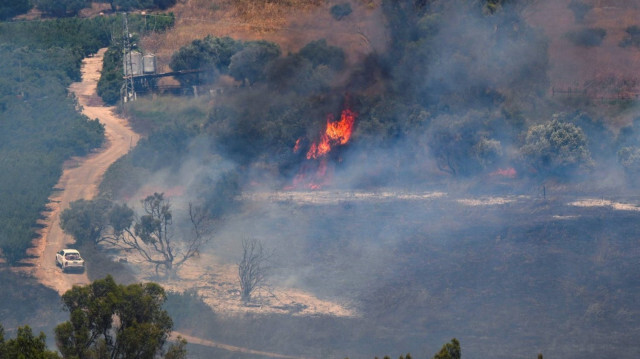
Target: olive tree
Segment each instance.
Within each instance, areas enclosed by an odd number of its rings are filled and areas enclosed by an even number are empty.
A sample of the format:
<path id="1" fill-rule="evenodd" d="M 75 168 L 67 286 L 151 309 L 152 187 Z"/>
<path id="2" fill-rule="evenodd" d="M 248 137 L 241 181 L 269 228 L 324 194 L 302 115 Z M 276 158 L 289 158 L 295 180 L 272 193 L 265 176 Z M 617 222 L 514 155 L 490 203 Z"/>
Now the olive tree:
<path id="1" fill-rule="evenodd" d="M 563 122 L 556 119 L 544 123 L 530 127 L 527 132 L 524 145 L 520 149 L 521 153 L 525 162 L 536 170 L 540 175 L 550 175 L 554 174 L 561 175 L 568 173 L 579 168 L 589 168 L 592 164 L 592 159 L 587 144 L 587 139 L 581 128 L 569 122 Z"/>
<path id="2" fill-rule="evenodd" d="M 279 46 L 277 44 L 265 41 L 248 42 L 245 47 L 233 55 L 230 60 L 229 69 L 229 73 L 235 80 L 240 81 L 244 86 L 247 81 L 250 86 L 265 77 L 265 71 L 267 67 L 271 62 L 279 57 L 281 53 Z"/>
<path id="3" fill-rule="evenodd" d="M 60 216 L 60 226 L 64 232 L 73 236 L 78 243 L 90 242 L 99 243 L 102 239 L 102 233 L 108 225 L 108 220 L 106 215 L 112 206 L 111 201 L 103 198 L 99 198 L 94 200 L 86 200 L 82 199 L 70 203 L 70 207 L 64 210 Z"/>

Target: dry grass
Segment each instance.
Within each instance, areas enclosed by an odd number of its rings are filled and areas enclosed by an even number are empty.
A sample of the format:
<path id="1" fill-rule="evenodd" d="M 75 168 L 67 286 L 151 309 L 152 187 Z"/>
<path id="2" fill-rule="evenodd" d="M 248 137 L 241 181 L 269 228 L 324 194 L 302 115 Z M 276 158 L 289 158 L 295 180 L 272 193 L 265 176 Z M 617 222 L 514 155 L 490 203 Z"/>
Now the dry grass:
<path id="1" fill-rule="evenodd" d="M 154 34 L 143 39 L 141 44 L 145 50 L 156 54 L 159 71 L 170 71 L 168 65 L 172 54 L 180 48 L 196 39 L 201 39 L 208 35 L 219 36 L 227 36 L 243 40 L 255 40 L 262 39 L 279 44 L 284 54 L 296 51 L 311 41 L 324 38 L 331 44 L 344 48 L 352 60 L 375 49 L 380 50 L 386 46 L 386 40 L 379 4 L 379 0 L 360 0 L 354 3 L 354 11 L 348 20 L 337 21 L 331 17 L 329 9 L 333 2 L 319 0 L 183 0 L 170 9 L 176 16 L 176 26 L 165 34 Z"/>

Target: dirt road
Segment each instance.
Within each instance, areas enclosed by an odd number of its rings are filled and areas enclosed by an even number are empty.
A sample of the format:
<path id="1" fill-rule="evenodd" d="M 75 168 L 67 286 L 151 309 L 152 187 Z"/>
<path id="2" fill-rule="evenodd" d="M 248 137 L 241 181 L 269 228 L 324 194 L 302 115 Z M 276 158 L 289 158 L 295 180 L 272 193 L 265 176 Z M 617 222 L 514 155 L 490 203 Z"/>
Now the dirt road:
<path id="1" fill-rule="evenodd" d="M 73 247 L 73 238 L 65 234 L 61 229 L 59 223 L 60 212 L 69 207 L 70 202 L 80 199 L 92 199 L 97 193 L 98 186 L 107 168 L 119 158 L 128 152 L 131 147 L 135 145 L 139 136 L 129 128 L 126 121 L 114 115 L 112 107 L 105 107 L 96 93 L 97 85 L 106 49 L 101 49 L 96 55 L 85 59 L 82 66 L 82 82 L 73 83 L 70 87 L 70 91 L 74 93 L 78 99 L 79 105 L 83 107 L 82 112 L 91 119 L 98 119 L 105 127 L 106 140 L 104 146 L 88 156 L 81 158 L 72 159 L 65 164 L 65 168 L 56 188 L 61 189 L 50 197 L 51 202 L 50 207 L 52 211 L 47 213 L 47 218 L 42 222 L 45 226 L 41 231 L 41 238 L 33 253 L 36 257 L 34 274 L 41 283 L 56 290 L 61 294 L 71 288 L 73 284 L 85 284 L 89 283 L 86 273 L 74 273 L 64 274 L 55 264 L 55 253 L 59 250 L 66 247 Z"/>

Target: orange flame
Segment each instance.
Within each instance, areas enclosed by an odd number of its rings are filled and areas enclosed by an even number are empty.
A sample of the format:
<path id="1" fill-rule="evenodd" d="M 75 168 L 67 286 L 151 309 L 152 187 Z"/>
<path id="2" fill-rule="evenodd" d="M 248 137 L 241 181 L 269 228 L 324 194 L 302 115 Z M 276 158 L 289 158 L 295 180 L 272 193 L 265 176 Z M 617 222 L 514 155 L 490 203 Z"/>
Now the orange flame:
<path id="1" fill-rule="evenodd" d="M 347 144 L 351 137 L 357 114 L 349 109 L 344 109 L 341 114 L 340 121 L 334 121 L 334 117 L 331 114 L 327 116 L 327 125 L 319 140 L 311 144 L 306 154 L 307 160 L 317 160 L 303 164 L 299 172 L 293 180 L 292 188 L 303 186 L 313 190 L 319 189 L 330 183 L 333 171 L 333 165 L 329 163 L 326 155 L 332 150 L 333 146 Z M 294 145 L 293 152 L 297 153 L 303 145 L 303 139 L 299 138 Z"/>
<path id="2" fill-rule="evenodd" d="M 296 153 L 300 150 L 301 142 L 302 138 L 298 138 L 296 141 L 295 146 L 294 144 L 293 152 Z"/>
<path id="3" fill-rule="evenodd" d="M 341 119 L 338 121 L 333 121 L 333 116 L 329 115 L 327 119 L 327 126 L 318 143 L 314 142 L 307 153 L 306 158 L 309 159 L 317 159 L 325 155 L 331 151 L 332 146 L 337 144 L 342 145 L 346 144 L 349 140 L 351 136 L 356 116 L 354 112 L 349 109 L 344 109 L 341 115 Z"/>

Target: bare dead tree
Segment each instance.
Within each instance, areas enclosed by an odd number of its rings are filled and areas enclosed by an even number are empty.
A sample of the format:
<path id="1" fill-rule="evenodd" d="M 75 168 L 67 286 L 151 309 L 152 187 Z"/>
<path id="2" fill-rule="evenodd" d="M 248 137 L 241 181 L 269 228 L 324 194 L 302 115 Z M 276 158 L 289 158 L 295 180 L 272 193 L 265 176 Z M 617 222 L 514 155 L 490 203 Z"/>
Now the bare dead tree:
<path id="1" fill-rule="evenodd" d="M 166 275 L 174 275 L 178 268 L 189 259 L 198 254 L 200 248 L 211 239 L 211 226 L 205 210 L 190 203 L 189 208 L 189 217 L 191 229 L 187 235 L 175 236 L 173 225 L 173 218 L 170 201 L 164 198 L 164 193 L 155 193 L 141 201 L 144 214 L 139 218 L 135 215 L 134 211 L 125 205 L 115 205 L 109 214 L 109 222 L 112 228 L 112 236 L 105 236 L 105 241 L 117 247 L 138 252 L 146 261 L 155 265 L 156 276 L 160 274 L 160 268 L 164 269 Z"/>
<path id="2" fill-rule="evenodd" d="M 271 255 L 265 251 L 261 242 L 254 238 L 252 239 L 246 239 L 242 241 L 243 253 L 242 258 L 238 264 L 238 269 L 239 281 L 241 289 L 241 298 L 244 303 L 248 303 L 251 299 L 253 293 L 257 289 L 264 285 L 269 271 L 269 263 Z"/>

